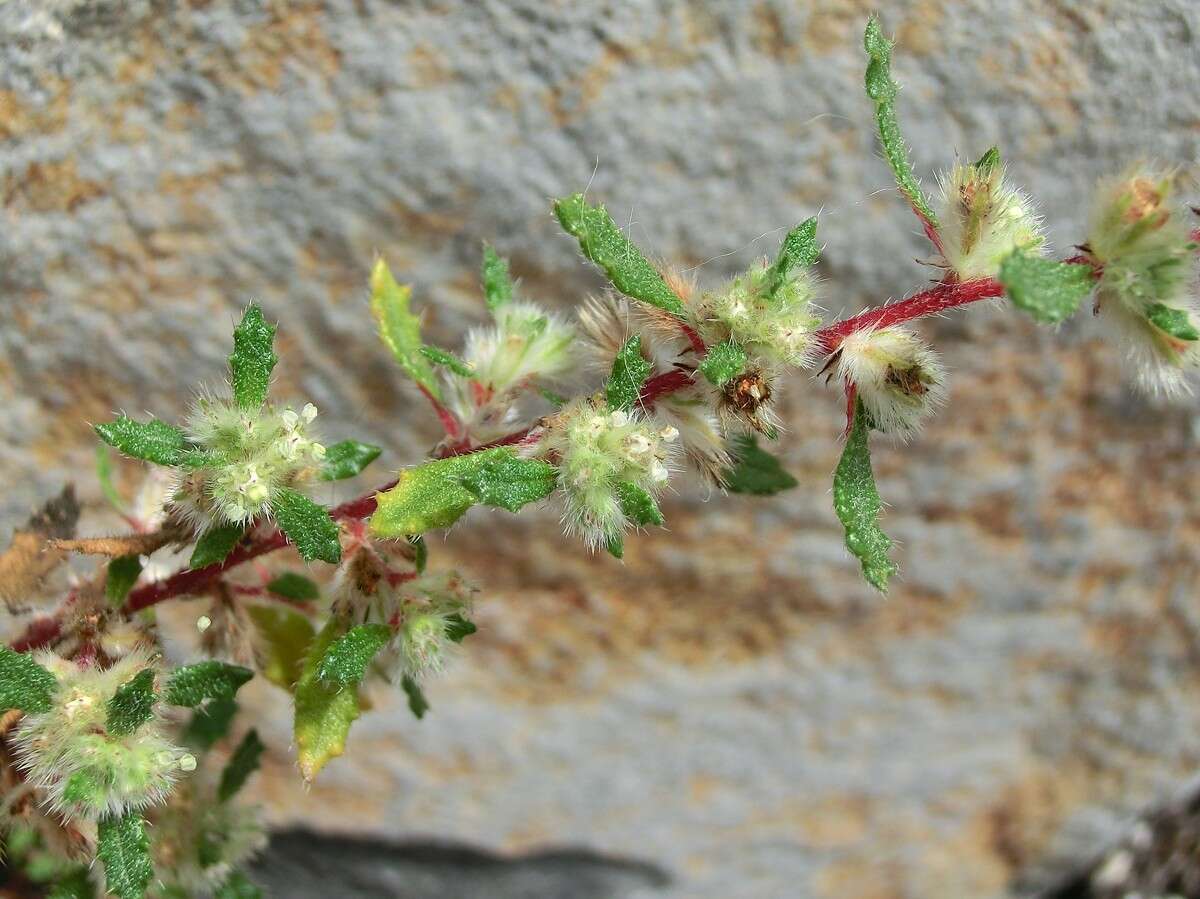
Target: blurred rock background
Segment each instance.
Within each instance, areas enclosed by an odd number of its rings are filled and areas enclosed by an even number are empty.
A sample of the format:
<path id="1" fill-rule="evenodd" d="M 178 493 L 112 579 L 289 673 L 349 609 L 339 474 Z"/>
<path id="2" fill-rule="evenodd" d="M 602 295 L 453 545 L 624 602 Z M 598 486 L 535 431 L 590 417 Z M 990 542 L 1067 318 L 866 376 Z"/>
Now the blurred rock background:
<path id="1" fill-rule="evenodd" d="M 922 285 L 927 251 L 877 152 L 862 80 L 861 30 L 872 7 L 896 37 L 902 123 L 921 176 L 998 143 L 1015 179 L 1040 199 L 1059 249 L 1081 239 L 1089 185 L 1141 157 L 1195 167 L 1200 140 L 1200 7 L 1191 0 L 936 0 L 701 2 L 118 0 L 11 0 L 0 5 L 0 397 L 0 532 L 73 478 L 103 528 L 88 424 L 120 409 L 177 418 L 195 384 L 220 378 L 235 317 L 251 297 L 281 322 L 279 393 L 316 401 L 328 436 L 357 436 L 389 447 L 372 476 L 421 458 L 436 425 L 370 333 L 364 278 L 377 253 L 414 286 L 432 337 L 449 343 L 483 316 L 475 277 L 484 238 L 509 255 L 528 295 L 567 309 L 602 284 L 549 216 L 549 199 L 587 186 L 644 247 L 714 284 L 774 249 L 787 226 L 820 211 L 828 308 L 837 316 Z M 805 376 L 788 385 L 783 453 L 802 486 L 775 500 L 711 497 L 688 482 L 664 506 L 670 529 L 631 541 L 624 564 L 592 557 L 559 536 L 554 514 L 477 513 L 432 547 L 435 564 L 459 565 L 482 586 L 477 634 L 450 673 L 428 689 L 434 712 L 419 724 L 393 695 L 355 725 L 348 752 L 305 794 L 292 771 L 286 704 L 266 687 L 255 694 L 271 756 L 256 789 L 276 822 L 383 839 L 446 841 L 495 854 L 566 848 L 616 860 L 598 896 L 949 898 L 1026 895 L 1113 839 L 1128 815 L 1195 772 L 1200 760 L 1200 625 L 1195 402 L 1160 410 L 1132 396 L 1086 315 L 1055 332 L 993 307 L 926 324 L 953 373 L 950 405 L 918 441 L 876 448 L 876 467 L 905 576 L 885 601 L 870 593 L 843 548 L 828 493 L 840 426 L 837 395 Z M 447 895 L 476 895 L 468 872 Z M 551 887 L 519 895 L 594 895 Z"/>

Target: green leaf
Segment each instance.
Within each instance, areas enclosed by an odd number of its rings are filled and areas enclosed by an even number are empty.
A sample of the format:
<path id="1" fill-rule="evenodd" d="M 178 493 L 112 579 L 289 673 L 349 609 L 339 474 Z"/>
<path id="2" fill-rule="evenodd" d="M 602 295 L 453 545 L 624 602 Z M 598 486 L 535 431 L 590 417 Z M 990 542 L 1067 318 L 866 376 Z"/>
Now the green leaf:
<path id="1" fill-rule="evenodd" d="M 879 527 L 878 520 L 882 506 L 874 480 L 868 444 L 868 417 L 860 399 L 856 406 L 853 424 L 833 479 L 834 510 L 845 530 L 845 543 L 850 552 L 860 559 L 864 578 L 879 591 L 886 592 L 888 580 L 898 570 L 897 565 L 887 556 L 893 543 Z"/>
<path id="2" fill-rule="evenodd" d="M 64 786 L 62 793 L 63 800 L 78 807 L 102 808 L 106 803 L 108 791 L 106 784 L 102 781 L 93 768 L 84 768 L 71 775 Z"/>
<path id="3" fill-rule="evenodd" d="M 376 320 L 380 336 L 407 375 L 436 398 L 440 399 L 440 393 L 431 363 L 421 352 L 420 318 L 410 311 L 411 288 L 396 282 L 384 261 L 380 259 L 376 263 L 370 278 L 372 313 Z"/>
<path id="4" fill-rule="evenodd" d="M 560 407 L 566 404 L 569 398 L 543 387 L 539 387 L 538 392 L 547 402 L 556 407 Z"/>
<path id="5" fill-rule="evenodd" d="M 433 364 L 447 368 L 453 373 L 461 377 L 470 378 L 474 377 L 475 371 L 470 365 L 450 352 L 431 345 L 422 345 L 420 351 L 423 356 Z"/>
<path id="6" fill-rule="evenodd" d="M 723 473 L 723 480 L 727 490 L 733 493 L 764 496 L 771 495 L 797 486 L 797 480 L 784 469 L 776 457 L 758 446 L 756 438 L 752 435 L 741 435 L 735 438 L 732 450 L 734 465 Z"/>
<path id="7" fill-rule="evenodd" d="M 269 681 L 286 690 L 291 691 L 301 676 L 305 655 L 315 635 L 315 629 L 307 617 L 277 605 L 256 605 L 248 607 L 248 613 L 259 635 L 261 652 L 260 671 Z"/>
<path id="8" fill-rule="evenodd" d="M 94 899 L 95 891 L 86 867 L 78 866 L 68 873 L 59 877 L 46 895 L 46 899 Z"/>
<path id="9" fill-rule="evenodd" d="M 270 581 L 267 586 L 267 590 L 277 595 L 296 602 L 305 602 L 318 599 L 320 595 L 320 590 L 316 583 L 307 577 L 294 572 L 284 572 Z"/>
<path id="10" fill-rule="evenodd" d="M 711 348 L 705 358 L 700 364 L 699 369 L 712 384 L 720 387 L 743 372 L 747 363 L 747 355 L 739 346 L 731 341 L 726 341 Z"/>
<path id="11" fill-rule="evenodd" d="M 453 642 L 460 643 L 468 636 L 477 632 L 477 627 L 473 622 L 465 618 L 460 614 L 454 614 L 446 617 L 446 626 L 444 632 L 447 638 Z"/>
<path id="12" fill-rule="evenodd" d="M 510 275 L 508 261 L 498 255 L 492 247 L 484 243 L 481 279 L 488 309 L 494 312 L 510 302 L 513 296 L 513 286 Z"/>
<path id="13" fill-rule="evenodd" d="M 339 527 L 331 518 L 328 510 L 314 502 L 306 496 L 290 488 L 277 489 L 272 505 L 273 516 L 280 529 L 297 550 L 301 557 L 307 561 L 320 560 L 332 564 L 338 563 L 341 558 L 340 533 Z"/>
<path id="14" fill-rule="evenodd" d="M 246 734 L 230 758 L 223 770 L 218 790 L 218 797 L 221 802 L 227 801 L 239 791 L 252 773 L 258 769 L 261 756 L 265 748 L 256 731 L 253 727 Z"/>
<path id="15" fill-rule="evenodd" d="M 183 734 L 184 741 L 203 750 L 207 750 L 228 733 L 232 721 L 238 710 L 238 703 L 231 697 L 210 701 L 194 711 L 190 720 Z"/>
<path id="16" fill-rule="evenodd" d="M 263 892 L 258 886 L 248 879 L 246 875 L 239 870 L 234 870 L 216 890 L 213 894 L 214 899 L 263 899 Z"/>
<path id="17" fill-rule="evenodd" d="M 324 654 L 317 671 L 317 676 L 320 680 L 340 686 L 356 685 L 361 682 L 372 659 L 394 637 L 391 628 L 382 624 L 364 624 L 352 628 L 332 643 Z"/>
<path id="18" fill-rule="evenodd" d="M 121 414 L 115 421 L 94 426 L 97 435 L 106 443 L 127 456 L 165 466 L 182 466 L 189 460 L 191 448 L 181 430 L 160 420 L 155 419 L 143 424 Z"/>
<path id="19" fill-rule="evenodd" d="M 345 440 L 327 447 L 321 468 L 321 479 L 327 481 L 339 480 L 357 476 L 383 452 L 380 447 L 351 440 Z"/>
<path id="20" fill-rule="evenodd" d="M 460 518 L 476 501 L 476 496 L 463 485 L 464 479 L 487 464 L 512 457 L 512 450 L 504 446 L 436 461 L 401 470 L 395 487 L 378 495 L 378 508 L 369 521 L 370 530 L 376 537 L 391 538 L 420 534 L 432 529 L 448 527 Z"/>
<path id="21" fill-rule="evenodd" d="M 410 710 L 417 719 L 422 719 L 430 707 L 421 687 L 412 677 L 406 674 L 402 678 L 402 687 L 407 696 Z"/>
<path id="22" fill-rule="evenodd" d="M 350 726 L 360 713 L 357 685 L 342 686 L 321 680 L 318 671 L 327 650 L 347 629 L 346 621 L 332 617 L 315 639 L 307 656 L 301 677 L 296 686 L 294 732 L 299 766 L 305 780 L 310 783 L 329 760 L 342 754 Z"/>
<path id="23" fill-rule="evenodd" d="M 1193 341 L 1200 340 L 1200 333 L 1192 322 L 1187 310 L 1170 307 L 1156 302 L 1146 308 L 1146 318 L 1155 327 L 1174 338 L 1185 341 Z"/>
<path id="24" fill-rule="evenodd" d="M 557 481 L 557 469 L 542 460 L 518 458 L 510 451 L 475 468 L 462 478 L 461 484 L 482 504 L 501 508 L 516 514 L 524 505 L 544 498 L 554 491 Z"/>
<path id="25" fill-rule="evenodd" d="M 1093 270 L 1090 265 L 1062 263 L 1016 250 L 1003 260 L 997 277 L 1015 305 L 1029 313 L 1036 321 L 1052 324 L 1062 322 L 1074 313 L 1083 299 L 1092 291 L 1094 284 Z"/>
<path id="26" fill-rule="evenodd" d="M 244 524 L 225 524 L 213 528 L 205 532 L 197 541 L 189 561 L 189 567 L 194 570 L 224 561 L 245 534 L 246 528 Z"/>
<path id="27" fill-rule="evenodd" d="M 426 569 L 428 558 L 428 548 L 426 542 L 422 536 L 418 535 L 414 535 L 407 538 L 409 543 L 414 547 L 414 557 L 413 562 L 415 570 L 419 574 L 423 573 Z"/>
<path id="28" fill-rule="evenodd" d="M 940 225 L 914 174 L 898 125 L 895 108 L 895 100 L 899 89 L 890 73 L 892 43 L 883 34 L 877 17 L 873 16 L 869 19 L 864 36 L 864 47 L 869 57 L 865 78 L 866 92 L 875 105 L 880 141 L 885 156 L 893 172 L 897 185 L 917 214 L 936 232 Z"/>
<path id="29" fill-rule="evenodd" d="M 252 303 L 247 309 L 239 325 L 234 332 L 234 350 L 229 359 L 233 397 L 239 407 L 246 410 L 259 410 L 266 401 L 272 370 L 279 359 L 272 350 L 276 327 L 267 323 L 260 308 Z"/>
<path id="30" fill-rule="evenodd" d="M 554 211 L 562 227 L 578 240 L 583 254 L 603 269 L 616 289 L 627 296 L 679 316 L 684 315 L 684 306 L 680 299 L 670 288 L 659 273 L 617 227 L 604 206 L 590 206 L 581 193 L 555 202 Z"/>
<path id="31" fill-rule="evenodd" d="M 156 696 L 154 688 L 154 671 L 150 668 L 145 668 L 117 689 L 108 702 L 106 728 L 110 735 L 121 736 L 130 735 L 153 717 L 153 706 Z"/>
<path id="32" fill-rule="evenodd" d="M 36 662 L 29 653 L 17 652 L 0 644 L 0 712 L 16 709 L 33 714 L 44 713 L 51 709 L 53 695 L 57 688 L 57 681 L 51 672 Z"/>
<path id="33" fill-rule="evenodd" d="M 107 446 L 100 445 L 96 447 L 96 458 L 95 462 L 97 479 L 103 495 L 113 508 L 119 512 L 124 511 L 125 503 L 114 485 L 113 476 L 113 469 L 111 455 Z"/>
<path id="34" fill-rule="evenodd" d="M 804 221 L 789 232 L 782 243 L 776 260 L 767 273 L 765 284 L 765 289 L 767 297 L 773 297 L 786 282 L 795 269 L 811 266 L 820 258 L 820 248 L 816 242 L 817 219 L 813 217 Z"/>
<path id="35" fill-rule="evenodd" d="M 631 482 L 619 482 L 616 491 L 620 506 L 624 515 L 637 526 L 657 525 L 661 527 L 664 523 L 664 519 L 653 496 L 646 491 Z"/>
<path id="36" fill-rule="evenodd" d="M 135 555 L 116 557 L 108 562 L 105 589 L 106 598 L 110 607 L 116 608 L 122 605 L 135 584 L 141 573 L 143 567 L 139 556 Z"/>
<path id="37" fill-rule="evenodd" d="M 608 553 L 615 558 L 619 559 L 623 559 L 624 551 L 624 543 L 622 534 L 617 533 L 610 536 L 606 542 L 605 548 Z"/>
<path id="38" fill-rule="evenodd" d="M 253 670 L 215 660 L 207 660 L 175 669 L 169 677 L 164 692 L 164 701 L 173 705 L 193 707 L 206 700 L 231 699 L 239 688 L 253 677 Z"/>
<path id="39" fill-rule="evenodd" d="M 107 817 L 100 820 L 98 831 L 97 858 L 103 863 L 108 891 L 122 899 L 142 899 L 153 875 L 150 847 L 144 820 L 138 812 L 129 812 L 119 817 Z"/>
<path id="40" fill-rule="evenodd" d="M 987 175 L 999 167 L 1002 162 L 1000 153 L 997 147 L 993 146 L 987 150 L 979 160 L 973 164 L 973 168 L 982 175 Z"/>
<path id="41" fill-rule="evenodd" d="M 644 358 L 641 352 L 641 335 L 634 335 L 622 345 L 615 357 L 605 390 L 609 407 L 614 410 L 628 410 L 634 407 L 638 402 L 641 390 L 652 369 L 652 364 Z"/>

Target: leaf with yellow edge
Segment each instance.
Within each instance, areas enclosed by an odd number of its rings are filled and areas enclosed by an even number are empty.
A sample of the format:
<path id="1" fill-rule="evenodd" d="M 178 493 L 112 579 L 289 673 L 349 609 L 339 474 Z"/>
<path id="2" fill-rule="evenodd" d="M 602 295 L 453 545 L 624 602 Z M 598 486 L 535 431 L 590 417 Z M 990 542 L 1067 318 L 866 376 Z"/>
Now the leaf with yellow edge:
<path id="1" fill-rule="evenodd" d="M 291 692 L 302 675 L 306 652 L 313 641 L 315 630 L 312 624 L 305 616 L 277 605 L 271 606 L 258 606 L 248 607 L 248 613 L 259 634 L 263 651 L 260 671 L 269 681 Z"/>
<path id="2" fill-rule="evenodd" d="M 463 486 L 463 479 L 484 467 L 513 457 L 513 450 L 507 446 L 435 461 L 401 471 L 395 487 L 378 495 L 378 506 L 370 521 L 370 530 L 376 537 L 389 538 L 420 534 L 432 529 L 450 526 L 478 501 L 476 495 Z"/>
<path id="3" fill-rule="evenodd" d="M 422 353 L 420 317 L 410 311 L 411 287 L 397 283 L 385 262 L 381 259 L 375 263 L 370 280 L 370 306 L 382 340 L 391 351 L 405 373 L 436 398 L 441 398 L 432 362 Z"/>
<path id="4" fill-rule="evenodd" d="M 350 622 L 333 617 L 312 642 L 295 689 L 294 735 L 300 769 L 305 781 L 311 782 L 327 762 L 343 753 L 349 729 L 361 712 L 357 684 L 341 686 L 321 680 L 318 676 L 321 663 L 330 645 L 348 630 Z"/>

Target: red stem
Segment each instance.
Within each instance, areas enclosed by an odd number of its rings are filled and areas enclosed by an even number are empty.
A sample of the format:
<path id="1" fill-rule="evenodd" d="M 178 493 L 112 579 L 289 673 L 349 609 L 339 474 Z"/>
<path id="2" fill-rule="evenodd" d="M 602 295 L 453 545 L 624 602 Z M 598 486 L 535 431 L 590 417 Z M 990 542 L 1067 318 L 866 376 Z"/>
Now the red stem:
<path id="1" fill-rule="evenodd" d="M 432 407 L 447 436 L 453 440 L 459 439 L 462 435 L 462 427 L 456 415 L 443 405 L 424 385 L 418 384 L 418 388 L 428 401 Z"/>

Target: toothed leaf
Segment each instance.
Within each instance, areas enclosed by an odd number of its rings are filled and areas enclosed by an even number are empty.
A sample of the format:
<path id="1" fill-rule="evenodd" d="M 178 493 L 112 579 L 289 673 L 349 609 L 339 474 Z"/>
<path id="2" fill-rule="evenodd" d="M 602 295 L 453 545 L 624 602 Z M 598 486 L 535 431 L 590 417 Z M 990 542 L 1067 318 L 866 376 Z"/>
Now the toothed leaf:
<path id="1" fill-rule="evenodd" d="M 420 350 L 421 354 L 430 362 L 435 365 L 444 367 L 460 377 L 471 378 L 475 373 L 473 368 L 463 360 L 446 350 L 430 345 L 423 345 Z"/>
<path id="2" fill-rule="evenodd" d="M 407 674 L 402 677 L 402 687 L 407 696 L 410 710 L 416 718 L 422 719 L 430 707 L 428 702 L 419 684 Z"/>
<path id="3" fill-rule="evenodd" d="M 475 468 L 463 477 L 461 483 L 480 504 L 502 508 L 515 514 L 527 504 L 544 498 L 554 491 L 557 481 L 557 469 L 545 462 L 534 459 L 520 459 L 510 452 Z"/>
<path id="4" fill-rule="evenodd" d="M 158 419 L 143 423 L 122 415 L 113 421 L 93 426 L 97 435 L 107 444 L 129 457 L 169 467 L 186 465 L 195 460 L 194 451 L 181 430 Z"/>
<path id="5" fill-rule="evenodd" d="M 247 309 L 239 325 L 234 332 L 234 351 L 229 358 L 233 398 L 240 408 L 248 410 L 258 410 L 266 401 L 272 371 L 279 359 L 272 350 L 276 327 L 267 323 L 260 308 L 252 304 Z"/>
<path id="6" fill-rule="evenodd" d="M 510 302 L 513 296 L 513 286 L 509 272 L 509 265 L 507 260 L 499 256 L 490 245 L 484 244 L 481 276 L 486 302 L 489 309 L 494 312 Z"/>
<path id="7" fill-rule="evenodd" d="M 650 525 L 660 526 L 664 525 L 664 519 L 653 496 L 643 489 L 630 482 L 619 482 L 615 488 L 622 512 L 632 523 L 640 527 Z"/>
<path id="8" fill-rule="evenodd" d="M 272 514 L 281 531 L 296 548 L 301 557 L 307 561 L 320 560 L 332 564 L 339 562 L 341 557 L 340 534 L 338 526 L 331 518 L 328 510 L 297 491 L 289 488 L 278 489 L 272 502 Z"/>
<path id="9" fill-rule="evenodd" d="M 396 282 L 383 259 L 377 261 L 371 275 L 371 309 L 376 321 L 380 336 L 404 371 L 413 381 L 422 386 L 433 396 L 440 399 L 440 393 L 432 365 L 421 351 L 420 318 L 410 311 L 411 288 Z"/>
<path id="10" fill-rule="evenodd" d="M 1093 271 L 1090 265 L 1062 263 L 1016 250 L 1003 260 L 1000 267 L 998 279 L 1015 305 L 1029 313 L 1036 320 L 1043 323 L 1056 324 L 1070 317 L 1094 287 Z"/>
<path id="11" fill-rule="evenodd" d="M 590 206 L 581 194 L 576 194 L 555 202 L 554 211 L 562 227 L 578 240 L 583 254 L 603 269 L 616 289 L 631 298 L 680 316 L 685 312 L 682 302 L 670 288 L 659 273 L 619 229 L 603 206 Z"/>
<path id="12" fill-rule="evenodd" d="M 637 404 L 641 390 L 652 369 L 652 364 L 644 358 L 641 352 L 641 336 L 634 335 L 622 345 L 615 357 L 605 390 L 609 407 L 614 410 L 629 410 Z"/>
<path id="13" fill-rule="evenodd" d="M 853 424 L 833 479 L 834 510 L 845 530 L 845 543 L 850 552 L 860 560 L 865 579 L 878 590 L 886 592 L 889 578 L 897 572 L 897 566 L 888 556 L 893 543 L 880 528 L 878 522 L 882 504 L 874 480 L 868 444 L 868 417 L 860 400 L 856 406 Z"/>
<path id="14" fill-rule="evenodd" d="M 235 699 L 228 697 L 210 701 L 195 710 L 183 734 L 184 742 L 203 750 L 207 750 L 228 733 L 232 721 L 238 710 L 238 705 Z"/>
<path id="15" fill-rule="evenodd" d="M 143 566 L 139 556 L 135 555 L 128 555 L 112 559 L 107 566 L 105 589 L 106 598 L 110 607 L 117 608 L 122 605 L 140 576 Z"/>
<path id="16" fill-rule="evenodd" d="M 511 458 L 512 449 L 499 447 L 492 449 L 435 461 L 400 471 L 396 487 L 378 495 L 378 506 L 370 521 L 370 530 L 376 537 L 391 538 L 420 534 L 435 528 L 448 527 L 460 518 L 476 501 L 476 496 L 463 485 L 463 480 L 489 463 Z"/>
<path id="17" fill-rule="evenodd" d="M 317 673 L 327 650 L 346 630 L 346 622 L 334 617 L 325 626 L 313 642 L 306 659 L 301 677 L 296 686 L 294 730 L 298 761 L 304 779 L 309 783 L 331 759 L 342 754 L 350 727 L 361 713 L 356 685 L 342 686 L 321 680 Z"/>
<path id="18" fill-rule="evenodd" d="M 57 681 L 53 674 L 35 661 L 29 653 L 18 652 L 0 645 L 0 712 L 16 709 L 33 714 L 48 712 L 52 706 L 52 697 L 57 688 Z"/>
<path id="19" fill-rule="evenodd" d="M 817 219 L 813 217 L 804 221 L 789 232 L 782 243 L 776 260 L 767 273 L 765 288 L 768 297 L 773 297 L 796 269 L 811 266 L 819 259 L 820 249 L 816 241 Z"/>
<path id="20" fill-rule="evenodd" d="M 218 790 L 218 797 L 221 802 L 227 801 L 239 791 L 252 773 L 258 769 L 261 756 L 265 748 L 255 729 L 251 729 L 241 741 L 223 770 Z"/>
<path id="21" fill-rule="evenodd" d="M 297 602 L 305 602 L 317 599 L 320 595 L 320 590 L 316 583 L 307 577 L 294 572 L 284 572 L 270 581 L 267 586 L 268 591 L 284 598 Z"/>
<path id="22" fill-rule="evenodd" d="M 175 669 L 169 677 L 164 692 L 164 701 L 173 705 L 193 707 L 206 700 L 231 699 L 240 687 L 252 678 L 253 670 L 215 660 L 207 660 Z"/>
<path id="23" fill-rule="evenodd" d="M 334 641 L 325 652 L 318 668 L 317 675 L 320 680 L 339 686 L 357 685 L 363 678 L 372 659 L 393 637 L 392 629 L 383 624 L 366 624 L 354 627 Z"/>
<path id="24" fill-rule="evenodd" d="M 123 736 L 131 734 L 153 717 L 153 704 L 155 700 L 154 679 L 154 671 L 147 667 L 118 688 L 108 702 L 106 728 L 110 735 Z"/>
<path id="25" fill-rule="evenodd" d="M 456 643 L 461 643 L 464 638 L 477 632 L 477 627 L 473 622 L 465 618 L 460 614 L 447 616 L 444 633 L 449 640 Z"/>
<path id="26" fill-rule="evenodd" d="M 104 866 L 107 890 L 121 899 L 142 899 L 153 876 L 153 866 L 150 853 L 150 846 L 144 820 L 138 812 L 129 812 L 119 817 L 107 817 L 100 820 L 98 830 L 97 857 Z"/>
<path id="27" fill-rule="evenodd" d="M 248 613 L 259 635 L 261 656 L 259 668 L 263 676 L 276 685 L 291 692 L 301 676 L 305 655 L 315 635 L 315 629 L 307 617 L 275 604 L 270 606 L 258 605 L 249 607 Z"/>
<path id="28" fill-rule="evenodd" d="M 744 350 L 730 340 L 719 344 L 711 348 L 699 367 L 702 374 L 714 385 L 720 387 L 743 372 L 746 367 L 748 359 Z"/>
<path id="29" fill-rule="evenodd" d="M 762 496 L 771 495 L 797 486 L 797 480 L 784 469 L 776 457 L 759 447 L 754 435 L 741 435 L 735 438 L 732 450 L 734 465 L 723 473 L 724 483 L 728 492 Z"/>
<path id="30" fill-rule="evenodd" d="M 1167 306 L 1161 303 L 1153 303 L 1146 309 L 1146 317 L 1155 327 L 1174 338 L 1190 342 L 1200 340 L 1200 332 L 1193 323 L 1187 310 Z"/>
<path id="31" fill-rule="evenodd" d="M 246 531 L 245 524 L 228 524 L 215 527 L 205 532 L 197 541 L 188 563 L 191 569 L 197 569 L 221 562 L 232 552 Z"/>
<path id="32" fill-rule="evenodd" d="M 356 476 L 380 455 L 382 451 L 380 447 L 351 440 L 345 440 L 327 447 L 325 456 L 322 462 L 320 476 L 322 480 L 331 481 L 344 479 Z"/>

